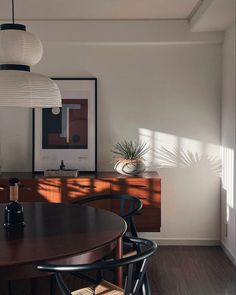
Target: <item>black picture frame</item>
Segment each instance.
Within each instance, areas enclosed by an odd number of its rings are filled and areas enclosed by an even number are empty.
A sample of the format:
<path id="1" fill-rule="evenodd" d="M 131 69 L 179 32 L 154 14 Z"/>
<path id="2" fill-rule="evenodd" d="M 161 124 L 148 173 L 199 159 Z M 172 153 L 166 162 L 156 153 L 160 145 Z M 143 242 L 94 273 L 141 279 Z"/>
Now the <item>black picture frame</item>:
<path id="1" fill-rule="evenodd" d="M 60 81 L 89 81 L 94 82 L 94 169 L 89 170 L 85 169 L 86 170 L 80 170 L 78 166 L 78 168 L 80 172 L 92 173 L 96 173 L 97 171 L 97 78 L 93 77 L 83 78 L 73 78 L 75 77 L 69 78 L 62 78 L 54 77 L 56 78 L 51 78 L 52 80 L 59 81 L 58 84 L 60 84 Z M 37 169 L 37 165 L 35 165 L 35 164 L 36 150 L 35 152 L 36 144 L 35 142 L 36 138 L 36 134 L 35 129 L 37 124 L 36 121 L 36 111 L 38 111 L 38 108 L 37 110 L 33 109 L 32 112 L 32 172 L 35 173 L 41 173 L 45 171 L 41 169 Z M 53 169 L 56 167 L 48 167 L 48 169 L 54 168 Z M 63 93 L 62 95 L 62 100 L 63 98 Z M 58 165 L 61 163 L 57 163 Z"/>

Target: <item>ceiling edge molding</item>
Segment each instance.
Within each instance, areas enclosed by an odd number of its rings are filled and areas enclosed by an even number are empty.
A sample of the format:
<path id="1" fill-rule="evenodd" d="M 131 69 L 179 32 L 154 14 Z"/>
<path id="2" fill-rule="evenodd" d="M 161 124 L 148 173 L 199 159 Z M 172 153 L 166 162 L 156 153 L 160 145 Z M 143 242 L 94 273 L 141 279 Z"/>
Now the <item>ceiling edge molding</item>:
<path id="1" fill-rule="evenodd" d="M 130 19 L 122 18 L 121 20 L 120 18 L 114 19 L 17 19 L 16 22 L 24 23 L 27 22 L 51 22 L 55 21 L 66 22 L 72 21 L 74 22 L 78 21 L 79 22 L 83 21 L 88 22 L 94 22 L 94 21 L 98 22 L 102 21 L 103 22 L 112 22 L 127 21 L 131 22 L 136 21 L 184 21 L 188 20 L 188 16 L 187 18 L 140 18 L 134 19 L 136 18 Z M 10 22 L 13 20 L 9 19 L 0 18 L 0 24 L 1 22 L 3 23 Z"/>
<path id="2" fill-rule="evenodd" d="M 229 27 L 235 22 L 235 14 L 236 0 L 204 0 L 189 20 L 190 28 L 192 32 L 206 32 L 221 31 L 225 31 Z"/>
<path id="3" fill-rule="evenodd" d="M 29 22 L 30 21 L 25 22 L 29 31 L 33 31 L 42 41 L 50 43 L 71 43 L 83 45 L 106 44 L 118 45 L 145 44 L 208 44 L 218 44 L 223 42 L 223 34 L 218 32 L 205 33 L 194 33 L 190 31 L 188 20 L 180 21 L 162 21 L 150 20 L 148 21 L 113 21 L 107 25 L 107 21 L 65 21 L 63 22 L 59 21 L 35 22 L 37 21 Z"/>
<path id="4" fill-rule="evenodd" d="M 195 14 L 203 3 L 205 1 L 203 0 L 199 0 L 193 8 L 188 17 L 187 18 L 189 22 Z"/>

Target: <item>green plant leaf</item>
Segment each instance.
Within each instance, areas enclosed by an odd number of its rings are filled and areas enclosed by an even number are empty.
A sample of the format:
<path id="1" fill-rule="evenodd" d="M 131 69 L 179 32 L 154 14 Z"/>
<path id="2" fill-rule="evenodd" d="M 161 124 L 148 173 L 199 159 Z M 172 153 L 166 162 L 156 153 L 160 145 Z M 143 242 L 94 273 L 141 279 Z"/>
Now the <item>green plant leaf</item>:
<path id="1" fill-rule="evenodd" d="M 140 160 L 150 149 L 145 142 L 131 141 L 133 140 L 128 141 L 126 140 L 122 140 L 124 141 L 117 142 L 117 143 L 113 145 L 113 149 L 110 151 L 122 159 L 135 160 Z"/>

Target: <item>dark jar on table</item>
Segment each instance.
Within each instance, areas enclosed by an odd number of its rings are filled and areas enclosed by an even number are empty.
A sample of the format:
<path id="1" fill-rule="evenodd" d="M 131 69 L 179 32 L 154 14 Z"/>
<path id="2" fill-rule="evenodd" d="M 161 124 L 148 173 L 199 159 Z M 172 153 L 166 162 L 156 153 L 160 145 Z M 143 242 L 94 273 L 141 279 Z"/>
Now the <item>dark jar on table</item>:
<path id="1" fill-rule="evenodd" d="M 21 228 L 25 225 L 24 220 L 23 209 L 22 205 L 18 202 L 19 180 L 18 178 L 17 178 L 11 178 L 9 179 L 10 187 L 10 203 L 5 207 L 4 212 L 4 227 L 7 229 L 14 229 Z"/>

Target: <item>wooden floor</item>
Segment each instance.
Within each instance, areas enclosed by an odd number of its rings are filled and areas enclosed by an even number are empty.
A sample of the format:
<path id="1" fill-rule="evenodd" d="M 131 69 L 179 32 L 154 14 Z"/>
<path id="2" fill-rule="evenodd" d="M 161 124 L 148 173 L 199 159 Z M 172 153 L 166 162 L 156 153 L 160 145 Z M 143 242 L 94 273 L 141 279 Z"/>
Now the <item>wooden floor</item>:
<path id="1" fill-rule="evenodd" d="M 236 295 L 236 269 L 223 252 L 220 247 L 190 247 L 184 246 L 177 247 L 173 246 L 165 247 L 159 247 L 155 260 L 151 264 L 149 270 L 150 283 L 151 283 L 153 295 Z"/>
<path id="2" fill-rule="evenodd" d="M 148 272 L 153 295 L 236 295 L 236 269 L 224 254 L 220 247 L 203 247 L 163 246 L 158 249 L 157 254 L 152 258 Z M 29 281 L 14 282 L 15 291 L 14 295 L 31 295 Z M 43 295 L 49 295 L 49 283 L 48 278 L 37 280 L 37 292 L 34 294 Z M 7 284 L 4 282 L 0 282 L 0 295 L 7 295 Z M 79 282 L 71 278 L 68 278 L 70 287 L 76 288 Z"/>

